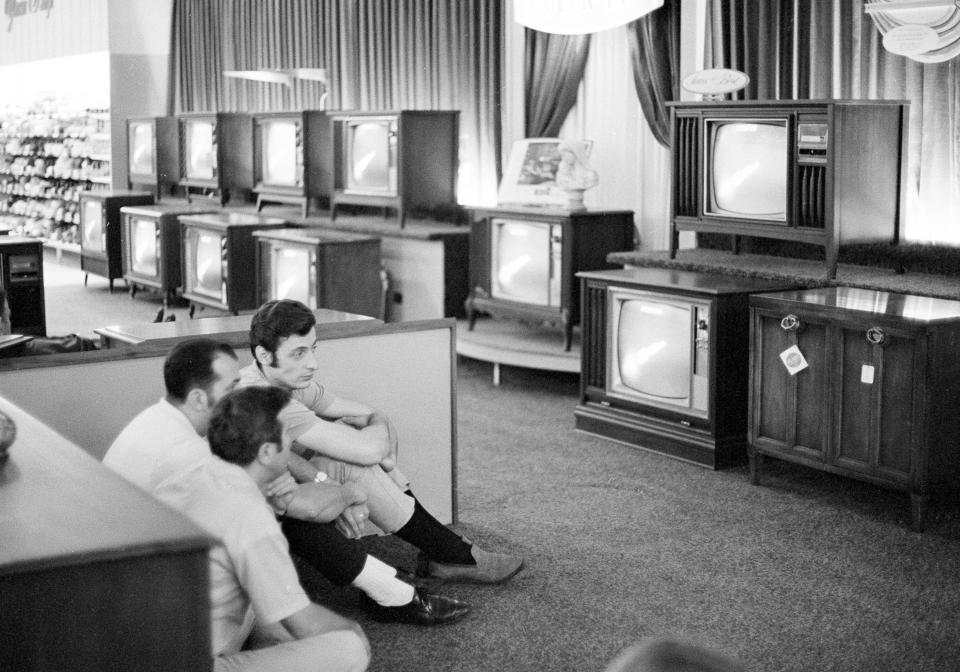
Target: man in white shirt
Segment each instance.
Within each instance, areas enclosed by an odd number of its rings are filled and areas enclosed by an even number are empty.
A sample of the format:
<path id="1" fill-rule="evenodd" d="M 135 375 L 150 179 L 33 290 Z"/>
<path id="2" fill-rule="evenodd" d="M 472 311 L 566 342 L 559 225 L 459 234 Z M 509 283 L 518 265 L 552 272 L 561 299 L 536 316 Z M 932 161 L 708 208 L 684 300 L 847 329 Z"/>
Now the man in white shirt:
<path id="1" fill-rule="evenodd" d="M 281 473 L 275 482 L 264 488 L 278 514 L 282 514 L 282 528 L 294 553 L 336 585 L 357 587 L 371 598 L 374 615 L 383 620 L 422 625 L 437 625 L 458 620 L 469 611 L 468 605 L 455 599 L 429 593 L 397 578 L 397 570 L 367 553 L 335 528 L 335 520 L 346 529 L 346 517 L 356 524 L 367 515 L 365 496 L 359 489 L 334 483 L 307 483 L 296 486 L 289 473 Z M 183 341 L 173 348 L 164 362 L 166 396 L 140 413 L 122 430 L 103 458 L 104 464 L 146 491 L 153 493 L 160 482 L 209 458 L 210 450 L 205 437 L 214 405 L 239 383 L 239 364 L 231 346 L 208 339 L 197 338 Z"/>
<path id="2" fill-rule="evenodd" d="M 299 483 L 326 479 L 358 487 L 365 495 L 371 521 L 384 531 L 394 534 L 421 550 L 418 573 L 443 580 L 482 583 L 503 583 L 523 567 L 522 557 L 487 551 L 449 529 L 430 514 L 413 495 L 407 480 L 396 467 L 397 439 L 393 425 L 386 416 L 366 404 L 337 396 L 315 379 L 318 364 L 314 351 L 317 342 L 314 314 L 302 302 L 284 299 L 265 302 L 251 320 L 250 342 L 254 363 L 242 369 L 240 387 L 272 385 L 291 391 L 293 400 L 281 413 L 281 421 L 295 443 L 288 468 Z"/>
<path id="3" fill-rule="evenodd" d="M 285 539 L 273 511 L 261 492 L 285 473 L 289 446 L 276 415 L 288 402 L 288 393 L 277 388 L 245 389 L 226 396 L 218 403 L 209 424 L 209 442 L 213 455 L 187 469 L 171 474 L 153 490 L 158 499 L 182 512 L 219 541 L 210 552 L 211 633 L 215 672 L 282 670 L 291 671 L 365 671 L 370 659 L 369 643 L 358 625 L 310 601 L 302 588 Z M 250 643 L 256 627 L 257 644 Z"/>

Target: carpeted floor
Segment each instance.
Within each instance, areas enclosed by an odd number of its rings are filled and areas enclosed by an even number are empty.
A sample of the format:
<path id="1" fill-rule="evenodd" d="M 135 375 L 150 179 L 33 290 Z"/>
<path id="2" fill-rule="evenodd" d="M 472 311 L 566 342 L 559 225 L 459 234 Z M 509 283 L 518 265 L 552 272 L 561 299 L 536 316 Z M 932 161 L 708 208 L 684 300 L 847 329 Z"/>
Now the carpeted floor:
<path id="1" fill-rule="evenodd" d="M 960 669 L 960 508 L 956 499 L 934 511 L 927 533 L 908 530 L 909 502 L 905 495 L 768 459 L 761 487 L 749 485 L 745 467 L 714 472 L 577 432 L 572 423 L 578 392 L 578 376 L 503 367 L 501 387 L 491 385 L 491 365 L 460 357 L 458 364 L 458 434 L 459 530 L 488 547 L 524 554 L 528 566 L 507 585 L 492 587 L 450 585 L 441 590 L 472 602 L 475 611 L 462 622 L 436 629 L 374 623 L 362 611 L 355 590 L 333 588 L 315 575 L 304 574 L 310 592 L 320 601 L 361 622 L 373 643 L 375 672 L 599 672 L 618 650 L 639 638 L 654 635 L 684 635 L 743 659 L 750 671 L 947 671 Z M 104 280 L 91 275 L 86 290 L 78 268 L 48 266 L 47 315 L 49 333 L 85 332 L 99 326 L 152 320 L 161 298 L 142 293 L 132 300 L 119 283 L 111 295 Z M 393 537 L 363 541 L 383 559 L 412 569 L 416 552 Z"/>
<path id="2" fill-rule="evenodd" d="M 489 364 L 461 358 L 458 369 L 460 531 L 490 547 L 524 554 L 528 566 L 508 584 L 499 587 L 447 586 L 442 589 L 471 602 L 475 610 L 463 623 L 429 629 L 370 623 L 351 592 L 329 590 L 321 580 L 307 580 L 316 596 L 362 622 L 375 648 L 374 671 L 599 671 L 620 648 L 640 638 L 655 635 L 683 635 L 741 658 L 752 671 L 940 671 L 960 669 L 960 508 L 956 501 L 937 510 L 927 532 L 920 534 L 908 530 L 909 501 L 906 495 L 768 459 L 761 486 L 749 485 L 745 467 L 714 472 L 574 431 L 573 410 L 577 400 L 577 376 L 504 367 L 501 387 L 492 387 Z M 415 551 L 395 538 L 366 541 L 373 552 L 400 566 L 413 567 Z"/>

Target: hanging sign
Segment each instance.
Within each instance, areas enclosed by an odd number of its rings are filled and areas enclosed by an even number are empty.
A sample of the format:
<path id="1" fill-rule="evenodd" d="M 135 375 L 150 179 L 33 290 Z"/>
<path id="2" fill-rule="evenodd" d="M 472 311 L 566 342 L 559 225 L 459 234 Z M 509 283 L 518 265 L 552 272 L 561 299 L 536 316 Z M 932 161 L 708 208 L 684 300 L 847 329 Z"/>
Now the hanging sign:
<path id="1" fill-rule="evenodd" d="M 743 72 L 738 70 L 717 68 L 704 70 L 690 74 L 682 80 L 682 87 L 688 92 L 705 95 L 720 95 L 737 91 L 744 88 L 749 84 L 750 78 Z"/>
<path id="2" fill-rule="evenodd" d="M 42 12 L 46 12 L 48 19 L 54 3 L 54 0 L 6 0 L 5 5 L 4 12 L 8 19 L 7 32 L 11 31 L 13 27 L 14 19 L 24 16 L 28 13 Z"/>
<path id="3" fill-rule="evenodd" d="M 926 53 L 938 47 L 940 40 L 938 33 L 932 27 L 923 25 L 902 25 L 888 31 L 884 34 L 882 42 L 885 49 L 893 53 L 906 56 L 913 56 Z"/>

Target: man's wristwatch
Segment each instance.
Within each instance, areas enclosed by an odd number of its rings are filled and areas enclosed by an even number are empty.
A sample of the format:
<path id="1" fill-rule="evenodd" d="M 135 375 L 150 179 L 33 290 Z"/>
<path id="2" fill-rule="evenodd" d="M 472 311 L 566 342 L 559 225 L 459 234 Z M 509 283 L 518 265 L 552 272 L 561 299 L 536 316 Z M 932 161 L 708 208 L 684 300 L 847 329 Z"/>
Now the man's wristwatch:
<path id="1" fill-rule="evenodd" d="M 322 471 L 318 471 L 315 475 L 313 479 L 313 483 L 321 483 L 325 482 L 328 478 L 327 474 Z"/>

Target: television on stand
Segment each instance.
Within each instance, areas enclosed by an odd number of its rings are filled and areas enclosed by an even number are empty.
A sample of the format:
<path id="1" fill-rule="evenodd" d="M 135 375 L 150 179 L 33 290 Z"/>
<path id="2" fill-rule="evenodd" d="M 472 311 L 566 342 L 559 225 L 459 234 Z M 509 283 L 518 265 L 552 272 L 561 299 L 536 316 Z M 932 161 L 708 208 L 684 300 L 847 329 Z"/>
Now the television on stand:
<path id="1" fill-rule="evenodd" d="M 564 351 L 571 349 L 574 326 L 580 322 L 580 287 L 575 274 L 585 270 L 617 268 L 605 259 L 610 252 L 633 250 L 635 233 L 633 212 L 628 210 L 568 210 L 517 206 L 513 207 L 471 208 L 472 221 L 470 235 L 470 293 L 465 303 L 469 330 L 474 328 L 479 313 L 486 313 L 495 317 L 556 324 L 562 327 Z"/>
<path id="2" fill-rule="evenodd" d="M 386 277 L 381 264 L 380 238 L 324 229 L 285 228 L 253 232 L 257 242 L 258 294 L 260 303 L 274 299 L 296 299 L 312 309 L 325 308 L 384 319 L 386 291 Z"/>
<path id="3" fill-rule="evenodd" d="M 792 100 L 788 101 L 735 101 L 667 103 L 671 111 L 672 219 L 669 254 L 675 258 L 681 231 L 731 235 L 731 250 L 739 252 L 741 235 L 822 246 L 828 278 L 835 278 L 839 248 L 845 244 L 873 242 L 898 242 L 905 197 L 905 170 L 908 122 L 908 102 L 897 100 Z"/>
<path id="4" fill-rule="evenodd" d="M 187 201 L 191 203 L 195 190 L 217 199 L 222 208 L 232 197 L 236 200 L 246 200 L 253 185 L 252 160 L 253 149 L 252 116 L 242 113 L 185 113 L 177 115 L 180 161 L 179 184 L 184 190 Z"/>
<path id="5" fill-rule="evenodd" d="M 43 270 L 43 240 L 36 238 L 2 235 L 0 239 L 0 284 L 6 291 L 10 315 L 11 334 L 46 337 L 45 310 L 45 294 Z"/>
<path id="6" fill-rule="evenodd" d="M 121 208 L 123 276 L 129 288 L 130 295 L 134 298 L 139 288 L 151 288 L 159 291 L 163 297 L 163 307 L 167 308 L 182 282 L 181 271 L 181 236 L 179 216 L 215 212 L 217 208 L 210 206 L 165 203 L 156 205 L 126 206 Z"/>
<path id="7" fill-rule="evenodd" d="M 80 238 L 80 266 L 84 274 L 84 283 L 86 287 L 90 273 L 107 278 L 109 282 L 109 290 L 112 294 L 114 280 L 123 276 L 121 210 L 124 206 L 151 205 L 156 201 L 153 192 L 104 190 L 102 191 L 85 191 L 80 194 L 79 222 Z"/>
<path id="8" fill-rule="evenodd" d="M 652 268 L 580 272 L 584 313 L 581 329 L 582 346 L 580 400 L 575 410 L 576 429 L 715 469 L 746 462 L 749 349 L 749 295 L 789 288 L 785 283 L 717 273 L 704 273 Z"/>
<path id="9" fill-rule="evenodd" d="M 459 162 L 459 111 L 434 111 L 404 110 L 387 112 L 357 112 L 333 114 L 333 133 L 334 186 L 331 204 L 331 218 L 335 221 L 338 209 L 344 205 L 383 208 L 385 218 L 391 209 L 396 210 L 401 228 L 405 225 L 406 215 L 413 212 L 441 219 L 455 217 L 457 212 L 456 188 Z"/>
<path id="10" fill-rule="evenodd" d="M 308 216 L 311 204 L 328 209 L 333 187 L 332 123 L 326 111 L 308 110 L 299 112 L 262 113 L 253 115 L 253 149 L 254 191 L 257 195 L 257 210 L 260 211 L 265 203 L 272 202 L 300 204 L 304 218 Z"/>
<path id="11" fill-rule="evenodd" d="M 288 223 L 283 219 L 241 212 L 220 211 L 215 213 L 181 215 L 181 267 L 182 275 L 181 296 L 190 303 L 190 317 L 194 315 L 197 306 L 210 307 L 237 315 L 241 310 L 252 310 L 259 306 L 256 283 L 256 245 L 253 231 L 287 227 Z"/>
<path id="12" fill-rule="evenodd" d="M 132 117 L 127 119 L 127 184 L 129 189 L 142 188 L 153 191 L 157 200 L 173 191 L 178 184 L 180 167 L 177 122 L 176 117 Z"/>

